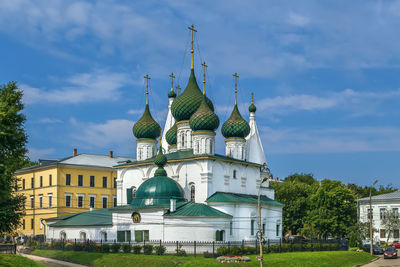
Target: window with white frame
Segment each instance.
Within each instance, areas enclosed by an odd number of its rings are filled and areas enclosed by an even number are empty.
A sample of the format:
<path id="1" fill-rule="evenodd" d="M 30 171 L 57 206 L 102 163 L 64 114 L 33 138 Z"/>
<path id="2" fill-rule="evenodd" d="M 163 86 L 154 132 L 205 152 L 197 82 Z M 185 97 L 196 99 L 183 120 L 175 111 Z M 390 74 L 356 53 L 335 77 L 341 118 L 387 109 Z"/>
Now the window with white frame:
<path id="1" fill-rule="evenodd" d="M 30 208 L 33 209 L 34 207 L 34 196 L 30 196 Z"/>
<path id="2" fill-rule="evenodd" d="M 107 208 L 108 206 L 108 196 L 102 196 L 102 208 Z"/>
<path id="3" fill-rule="evenodd" d="M 191 192 L 190 198 L 192 202 L 195 202 L 195 186 L 193 183 L 190 188 Z"/>
<path id="4" fill-rule="evenodd" d="M 39 195 L 39 208 L 43 208 L 43 195 Z"/>
<path id="5" fill-rule="evenodd" d="M 394 217 L 397 219 L 399 218 L 399 209 L 398 208 L 394 208 L 392 209 Z"/>
<path id="6" fill-rule="evenodd" d="M 71 204 L 72 194 L 65 194 L 65 207 L 71 207 Z"/>
<path id="7" fill-rule="evenodd" d="M 52 206 L 52 194 L 48 194 L 48 205 L 50 209 Z"/>
<path id="8" fill-rule="evenodd" d="M 380 208 L 380 218 L 381 220 L 385 219 L 386 215 L 386 208 Z"/>
<path id="9" fill-rule="evenodd" d="M 96 196 L 94 195 L 90 195 L 89 198 L 89 207 L 91 208 L 95 208 L 95 206 Z"/>
<path id="10" fill-rule="evenodd" d="M 84 206 L 84 195 L 82 194 L 78 194 L 77 197 L 77 207 L 79 208 L 83 208 Z"/>
<path id="11" fill-rule="evenodd" d="M 113 206 L 116 207 L 117 205 L 117 198 L 115 195 L 113 198 Z"/>

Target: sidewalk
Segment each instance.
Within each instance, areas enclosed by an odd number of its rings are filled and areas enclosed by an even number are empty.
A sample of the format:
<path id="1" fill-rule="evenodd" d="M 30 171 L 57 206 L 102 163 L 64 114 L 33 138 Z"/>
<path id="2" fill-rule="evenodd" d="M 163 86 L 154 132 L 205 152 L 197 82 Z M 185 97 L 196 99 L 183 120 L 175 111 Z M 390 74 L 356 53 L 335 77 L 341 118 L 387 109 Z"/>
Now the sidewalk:
<path id="1" fill-rule="evenodd" d="M 35 261 L 48 267 L 86 267 L 88 266 L 73 263 L 67 262 L 49 258 L 33 255 L 20 253 L 19 255 L 23 256 Z"/>
<path id="2" fill-rule="evenodd" d="M 365 265 L 361 265 L 364 267 L 400 267 L 400 258 L 394 259 L 384 259 L 383 256 L 380 256 L 379 259 Z"/>

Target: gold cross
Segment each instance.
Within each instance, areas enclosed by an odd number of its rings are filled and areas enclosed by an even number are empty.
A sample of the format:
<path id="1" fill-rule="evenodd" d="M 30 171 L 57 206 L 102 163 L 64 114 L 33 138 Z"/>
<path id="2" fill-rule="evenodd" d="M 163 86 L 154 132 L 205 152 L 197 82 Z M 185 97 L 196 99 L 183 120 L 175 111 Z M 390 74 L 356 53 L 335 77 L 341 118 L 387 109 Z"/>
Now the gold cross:
<path id="1" fill-rule="evenodd" d="M 146 104 L 148 104 L 148 93 L 149 95 L 148 88 L 148 84 L 150 79 L 151 79 L 147 73 L 144 77 L 146 80 Z"/>
<path id="2" fill-rule="evenodd" d="M 205 71 L 208 66 L 207 66 L 205 62 L 204 61 L 201 65 L 203 66 L 203 93 L 205 96 L 205 82 L 206 84 L 205 75 Z"/>
<path id="3" fill-rule="evenodd" d="M 253 98 L 254 94 L 255 93 L 251 92 L 251 104 L 253 104 Z"/>
<path id="4" fill-rule="evenodd" d="M 175 77 L 173 73 L 172 71 L 171 75 L 168 76 L 171 78 L 171 91 L 173 91 L 173 80 Z"/>
<path id="5" fill-rule="evenodd" d="M 179 96 L 180 89 L 181 89 L 179 85 L 176 86 L 177 90 L 177 95 Z"/>
<path id="6" fill-rule="evenodd" d="M 237 105 L 237 78 L 239 78 L 239 77 L 236 72 L 232 75 L 235 77 L 235 105 Z"/>
<path id="7" fill-rule="evenodd" d="M 195 29 L 193 24 L 187 29 L 191 30 L 191 69 L 194 69 L 194 51 L 193 47 L 194 41 L 194 32 L 197 32 L 197 30 Z"/>

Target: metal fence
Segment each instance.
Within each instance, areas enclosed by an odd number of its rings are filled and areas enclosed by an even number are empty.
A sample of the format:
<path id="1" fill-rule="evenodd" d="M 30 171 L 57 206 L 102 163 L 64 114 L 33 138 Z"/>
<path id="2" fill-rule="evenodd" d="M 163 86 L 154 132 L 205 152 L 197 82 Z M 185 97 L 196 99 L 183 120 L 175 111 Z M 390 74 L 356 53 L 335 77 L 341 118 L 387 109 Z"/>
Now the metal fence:
<path id="1" fill-rule="evenodd" d="M 0 254 L 16 254 L 16 246 L 18 245 L 14 244 L 0 244 Z"/>
<path id="2" fill-rule="evenodd" d="M 259 253 L 259 240 L 225 241 L 214 241 L 210 242 L 202 241 L 171 241 L 153 240 L 138 242 L 131 241 L 129 242 L 118 242 L 115 240 L 89 240 L 83 241 L 75 239 L 71 240 L 58 240 L 54 239 L 43 243 L 37 242 L 34 246 L 41 249 L 55 249 L 94 252 L 111 252 L 118 253 L 120 252 L 142 254 L 154 254 L 158 255 L 169 254 L 180 256 L 184 256 L 189 254 L 196 255 L 202 254 L 206 257 L 214 257 L 222 255 L 246 255 Z M 302 251 L 348 250 L 348 240 L 332 239 L 327 240 L 319 239 L 294 240 L 280 239 L 263 239 L 263 249 L 264 253 L 277 253 Z"/>

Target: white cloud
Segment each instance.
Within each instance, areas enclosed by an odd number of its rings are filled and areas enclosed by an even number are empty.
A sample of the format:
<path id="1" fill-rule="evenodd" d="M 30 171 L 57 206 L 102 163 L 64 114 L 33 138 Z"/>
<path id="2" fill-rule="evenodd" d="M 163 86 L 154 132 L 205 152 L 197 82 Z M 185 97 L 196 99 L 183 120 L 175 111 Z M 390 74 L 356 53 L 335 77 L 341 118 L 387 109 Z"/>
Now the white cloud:
<path id="1" fill-rule="evenodd" d="M 400 134 L 400 129 L 395 127 L 361 127 L 313 129 L 301 128 L 287 128 L 279 129 L 267 127 L 261 127 L 260 130 L 264 145 L 264 149 L 267 154 L 271 153 L 278 154 L 307 153 L 329 153 L 366 152 L 389 151 L 400 151 L 400 141 L 398 137 Z"/>
<path id="2" fill-rule="evenodd" d="M 29 148 L 28 149 L 28 156 L 32 161 L 36 161 L 40 158 L 42 158 L 49 155 L 53 154 L 57 151 L 53 148 L 40 149 L 31 147 Z"/>
<path id="3" fill-rule="evenodd" d="M 45 124 L 53 124 L 62 123 L 63 121 L 59 119 L 53 118 L 43 118 L 39 120 L 38 119 L 38 123 Z"/>
<path id="4" fill-rule="evenodd" d="M 290 12 L 288 16 L 288 22 L 296 26 L 300 26 L 302 27 L 307 25 L 308 23 L 309 25 L 309 18 L 305 16 L 292 12 Z"/>
<path id="5" fill-rule="evenodd" d="M 87 148 L 92 148 L 99 149 L 97 148 L 105 149 L 109 148 L 109 149 L 113 150 L 119 154 L 131 154 L 131 155 L 135 153 L 135 145 L 134 141 L 135 139 L 132 133 L 132 129 L 134 122 L 129 120 L 121 119 L 117 119 L 113 120 L 108 120 L 103 123 L 92 123 L 80 122 L 74 121 L 75 127 L 78 126 L 82 131 L 77 134 L 73 134 L 71 137 L 79 143 L 75 146 Z"/>
<path id="6" fill-rule="evenodd" d="M 91 73 L 76 74 L 66 79 L 66 85 L 62 87 L 49 89 L 48 90 L 36 88 L 25 84 L 21 84 L 20 87 L 24 92 L 24 103 L 29 104 L 42 103 L 67 103 L 65 104 L 74 103 L 90 102 L 107 101 L 116 101 L 120 96 L 120 89 L 125 86 L 134 83 L 131 77 L 126 73 L 109 72 L 102 70 L 98 70 Z"/>
<path id="7" fill-rule="evenodd" d="M 131 109 L 127 111 L 127 114 L 132 115 L 138 115 L 143 113 L 143 109 Z"/>

